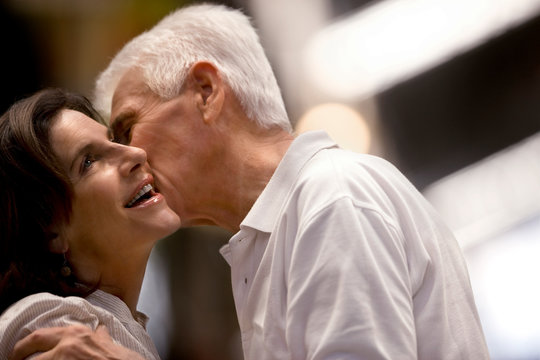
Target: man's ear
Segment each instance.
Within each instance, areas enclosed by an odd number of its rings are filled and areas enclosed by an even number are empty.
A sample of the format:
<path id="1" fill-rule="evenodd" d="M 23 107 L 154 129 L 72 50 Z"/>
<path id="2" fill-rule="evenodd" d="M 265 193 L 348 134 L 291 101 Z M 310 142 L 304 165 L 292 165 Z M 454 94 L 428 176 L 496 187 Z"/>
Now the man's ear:
<path id="1" fill-rule="evenodd" d="M 211 63 L 202 61 L 196 63 L 190 68 L 189 72 L 196 97 L 196 102 L 205 122 L 215 121 L 222 109 L 224 101 L 224 85 L 219 72 L 215 66 Z"/>

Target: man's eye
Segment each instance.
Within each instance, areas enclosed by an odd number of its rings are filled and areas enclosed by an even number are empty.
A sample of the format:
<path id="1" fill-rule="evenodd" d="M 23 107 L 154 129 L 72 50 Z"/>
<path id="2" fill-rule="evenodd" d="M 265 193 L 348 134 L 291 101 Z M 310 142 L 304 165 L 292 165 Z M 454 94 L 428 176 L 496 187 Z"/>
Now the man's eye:
<path id="1" fill-rule="evenodd" d="M 113 139 L 114 142 L 125 145 L 129 145 L 131 141 L 131 127 L 129 127 L 120 132 L 115 133 Z"/>

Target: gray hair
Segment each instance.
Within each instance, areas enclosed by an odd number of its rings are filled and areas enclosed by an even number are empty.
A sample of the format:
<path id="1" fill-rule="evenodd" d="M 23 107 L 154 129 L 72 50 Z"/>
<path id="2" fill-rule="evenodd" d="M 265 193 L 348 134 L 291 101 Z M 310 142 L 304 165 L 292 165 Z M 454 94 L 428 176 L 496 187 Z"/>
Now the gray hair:
<path id="1" fill-rule="evenodd" d="M 199 61 L 208 61 L 217 68 L 240 102 L 243 109 L 247 116 L 261 126 L 267 128 L 277 125 L 290 132 L 291 127 L 279 88 L 270 64 L 260 43 L 259 38 L 248 17 L 241 12 L 221 5 L 202 4 L 182 8 L 168 15 L 150 30 L 141 34 L 130 41 L 113 59 L 106 70 L 100 74 L 96 82 L 94 97 L 94 104 L 107 120 L 110 116 L 112 99 L 115 89 L 123 75 L 132 68 L 140 69 L 146 84 L 150 90 L 164 100 L 168 100 L 180 94 L 187 73 L 191 65 Z"/>

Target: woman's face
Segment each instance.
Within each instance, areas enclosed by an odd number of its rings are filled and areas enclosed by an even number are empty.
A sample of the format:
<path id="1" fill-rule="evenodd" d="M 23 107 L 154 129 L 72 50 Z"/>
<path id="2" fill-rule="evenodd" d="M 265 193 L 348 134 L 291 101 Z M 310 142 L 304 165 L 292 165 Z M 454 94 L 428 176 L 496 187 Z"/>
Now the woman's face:
<path id="1" fill-rule="evenodd" d="M 123 258 L 127 261 L 137 254 L 148 255 L 151 248 L 157 240 L 170 234 L 180 227 L 180 219 L 168 206 L 163 196 L 153 190 L 153 180 L 146 162 L 146 154 L 142 149 L 121 145 L 110 141 L 108 129 L 80 112 L 69 110 L 63 110 L 53 124 L 50 134 L 52 148 L 72 182 L 74 191 L 71 220 L 61 230 L 62 238 L 68 241 L 62 245 L 69 248 L 70 262 L 97 266 L 108 263 L 122 264 Z"/>

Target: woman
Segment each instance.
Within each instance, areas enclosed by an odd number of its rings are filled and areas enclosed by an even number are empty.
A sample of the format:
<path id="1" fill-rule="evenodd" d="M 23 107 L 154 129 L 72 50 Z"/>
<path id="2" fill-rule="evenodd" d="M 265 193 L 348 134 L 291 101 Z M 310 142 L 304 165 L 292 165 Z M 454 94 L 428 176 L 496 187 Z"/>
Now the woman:
<path id="1" fill-rule="evenodd" d="M 56 89 L 47 89 L 15 104 L 0 118 L 0 219 L 0 336 L 0 359 L 6 358 L 17 341 L 37 328 L 70 324 L 83 324 L 95 329 L 100 325 L 106 325 L 116 342 L 148 359 L 159 358 L 156 350 L 144 328 L 146 318 L 136 308 L 147 261 L 154 243 L 180 228 L 180 219 L 167 205 L 165 199 L 153 187 L 153 180 L 146 161 L 146 154 L 142 149 L 121 145 L 112 141 L 108 129 L 85 98 Z"/>

